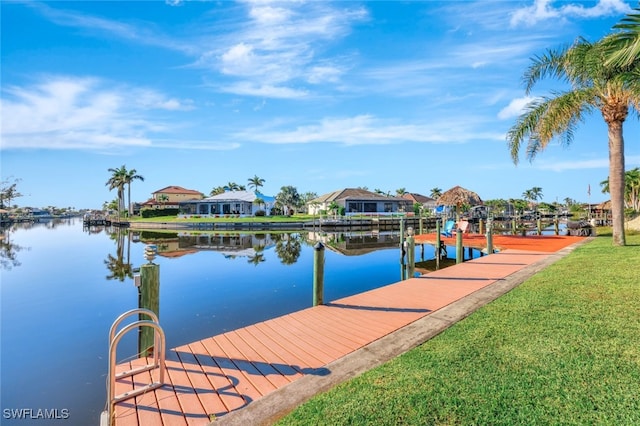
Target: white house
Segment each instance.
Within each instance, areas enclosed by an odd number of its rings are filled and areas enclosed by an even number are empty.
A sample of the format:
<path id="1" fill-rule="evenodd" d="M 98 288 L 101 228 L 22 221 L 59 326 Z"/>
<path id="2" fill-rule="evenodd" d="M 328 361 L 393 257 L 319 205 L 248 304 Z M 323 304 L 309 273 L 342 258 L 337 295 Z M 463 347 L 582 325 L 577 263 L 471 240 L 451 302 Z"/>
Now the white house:
<path id="1" fill-rule="evenodd" d="M 255 211 L 262 210 L 269 214 L 275 202 L 275 198 L 262 194 L 257 191 L 229 191 L 199 200 L 190 200 L 179 203 L 180 211 L 179 217 L 188 217 L 194 215 L 214 217 L 224 215 L 249 216 L 255 215 Z M 256 200 L 263 200 L 257 204 Z"/>

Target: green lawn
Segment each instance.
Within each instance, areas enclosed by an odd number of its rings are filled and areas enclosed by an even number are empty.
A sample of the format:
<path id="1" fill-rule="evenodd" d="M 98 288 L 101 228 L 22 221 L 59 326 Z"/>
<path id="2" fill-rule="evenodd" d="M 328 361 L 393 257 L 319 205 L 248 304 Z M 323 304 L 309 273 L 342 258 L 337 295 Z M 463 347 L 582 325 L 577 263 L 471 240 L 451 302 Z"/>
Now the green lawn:
<path id="1" fill-rule="evenodd" d="M 604 236 L 599 229 L 600 236 L 536 275 L 518 287 L 419 347 L 304 404 L 278 423 L 284 425 L 635 425 L 640 424 L 640 273 L 640 235 L 627 235 L 627 247 L 612 247 L 610 233 Z"/>

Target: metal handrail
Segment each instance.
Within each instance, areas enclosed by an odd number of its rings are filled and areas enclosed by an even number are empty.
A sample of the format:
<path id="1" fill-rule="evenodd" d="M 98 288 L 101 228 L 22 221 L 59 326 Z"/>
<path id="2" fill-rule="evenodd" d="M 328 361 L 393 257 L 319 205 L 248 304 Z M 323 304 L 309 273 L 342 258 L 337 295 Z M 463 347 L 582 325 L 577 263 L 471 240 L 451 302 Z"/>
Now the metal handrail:
<path id="1" fill-rule="evenodd" d="M 152 321 L 159 324 L 159 319 L 156 313 L 148 309 L 142 308 L 137 308 L 128 311 L 122 314 L 115 320 L 110 329 L 109 333 L 109 337 L 110 347 L 115 335 L 118 325 L 126 318 L 136 314 L 144 314 L 149 316 Z M 158 356 L 158 352 L 154 350 L 154 363 L 157 367 L 159 360 Z M 154 333 L 154 346 L 157 347 L 160 342 L 155 338 L 159 337 Z M 117 378 L 126 377 L 132 374 L 125 374 L 123 373 L 118 374 Z"/>
<path id="2" fill-rule="evenodd" d="M 111 426 L 113 422 L 113 415 L 115 411 L 115 404 L 119 402 L 133 397 L 163 386 L 165 373 L 165 334 L 159 324 L 157 315 L 152 311 L 140 308 L 126 312 L 117 318 L 114 322 L 109 333 L 109 363 L 107 393 L 108 401 L 108 411 L 101 416 L 101 426 Z M 132 330 L 141 327 L 150 327 L 154 329 L 154 359 L 153 363 L 115 374 L 117 345 L 125 334 Z M 151 369 L 160 368 L 158 381 L 153 381 L 147 385 L 118 395 L 114 395 L 116 379 L 131 376 Z M 117 326 L 126 318 L 135 314 L 145 314 L 150 316 L 153 320 L 139 320 L 129 324 L 121 329 L 119 332 L 115 333 Z"/>

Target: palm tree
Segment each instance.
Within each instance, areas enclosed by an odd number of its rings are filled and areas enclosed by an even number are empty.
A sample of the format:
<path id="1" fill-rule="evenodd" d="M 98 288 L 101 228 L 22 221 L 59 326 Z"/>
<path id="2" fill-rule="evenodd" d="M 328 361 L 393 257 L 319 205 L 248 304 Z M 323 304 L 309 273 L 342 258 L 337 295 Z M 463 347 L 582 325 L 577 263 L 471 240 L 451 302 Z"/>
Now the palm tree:
<path id="1" fill-rule="evenodd" d="M 260 178 L 256 175 L 254 175 L 254 177 L 248 179 L 248 186 L 256 191 L 258 191 L 259 188 L 264 185 L 265 179 Z"/>
<path id="2" fill-rule="evenodd" d="M 523 192 L 522 196 L 525 200 L 529 201 L 530 204 L 535 204 L 538 199 L 542 199 L 542 188 L 538 187 L 534 187 L 532 188 L 527 190 Z"/>
<path id="3" fill-rule="evenodd" d="M 626 197 L 628 201 L 630 208 L 637 212 L 640 211 L 640 168 L 637 167 L 631 170 L 630 170 L 625 173 L 626 191 Z"/>
<path id="4" fill-rule="evenodd" d="M 226 186 L 224 188 L 229 191 L 234 191 L 239 190 L 239 186 L 237 183 L 233 182 L 228 182 Z"/>
<path id="5" fill-rule="evenodd" d="M 12 184 L 9 183 L 9 179 L 0 182 L 0 208 L 9 207 L 11 206 L 11 200 L 23 196 L 17 190 L 17 185 L 20 179 L 14 179 Z M 6 205 L 4 204 L 6 199 Z"/>
<path id="6" fill-rule="evenodd" d="M 640 211 L 640 168 L 636 167 L 636 168 L 629 170 L 625 172 L 625 206 L 636 211 Z M 609 179 L 600 182 L 600 186 L 602 187 L 602 193 L 609 193 L 610 191 Z"/>
<path id="7" fill-rule="evenodd" d="M 111 168 L 107 170 L 113 174 L 106 183 L 110 190 L 117 189 L 117 195 L 118 205 L 117 209 L 118 213 L 118 217 L 119 219 L 124 206 L 124 188 L 127 171 L 125 165 L 124 165 L 117 169 Z"/>
<path id="8" fill-rule="evenodd" d="M 128 212 L 129 216 L 132 216 L 132 207 L 130 191 L 132 181 L 137 180 L 144 181 L 144 176 L 138 175 L 136 169 L 131 169 L 124 174 L 123 179 L 128 188 Z"/>
<path id="9" fill-rule="evenodd" d="M 396 195 L 400 197 L 406 194 L 406 188 L 400 188 L 396 189 Z"/>
<path id="10" fill-rule="evenodd" d="M 328 205 L 328 209 L 333 212 L 334 216 L 337 216 L 339 210 L 341 206 L 334 200 Z"/>
<path id="11" fill-rule="evenodd" d="M 570 90 L 535 99 L 527 105 L 525 112 L 518 118 L 516 124 L 508 131 L 507 138 L 513 162 L 517 165 L 521 145 L 527 139 L 526 156 L 531 162 L 556 136 L 561 135 L 563 144 L 568 145 L 572 142 L 574 130 L 587 113 L 591 113 L 595 108 L 599 109 L 608 127 L 609 163 L 609 171 L 611 192 L 613 245 L 625 245 L 624 214 L 624 149 L 623 124 L 631 108 L 636 108 L 640 103 L 640 79 L 630 78 L 630 74 L 612 66 L 607 66 L 604 61 L 606 51 L 602 41 L 593 44 L 580 37 L 571 47 L 555 51 L 550 49 L 545 55 L 534 58 L 533 62 L 524 74 L 526 93 L 530 94 L 535 83 L 549 75 L 568 82 L 571 86 Z"/>
<path id="12" fill-rule="evenodd" d="M 253 202 L 253 204 L 256 204 L 260 209 L 260 205 L 261 206 L 265 204 L 265 200 L 259 197 L 256 197 Z"/>
<path id="13" fill-rule="evenodd" d="M 442 194 L 442 189 L 437 187 L 435 187 L 430 190 L 430 197 L 434 199 L 435 199 L 439 198 Z"/>
<path id="14" fill-rule="evenodd" d="M 281 186 L 281 192 L 277 194 L 276 199 L 283 207 L 285 211 L 283 212 L 285 215 L 289 215 L 290 211 L 299 207 L 300 203 L 300 196 L 298 192 L 296 187 L 290 186 Z"/>
<path id="15" fill-rule="evenodd" d="M 609 66 L 623 67 L 632 67 L 634 63 L 637 65 L 640 57 L 640 8 L 634 8 L 635 13 L 630 13 L 612 28 L 622 30 L 609 36 L 605 40 L 605 45 L 608 50 L 608 55 L 605 64 Z"/>
<path id="16" fill-rule="evenodd" d="M 213 196 L 224 193 L 225 192 L 225 188 L 221 186 L 219 186 L 214 188 L 213 188 L 210 193 L 210 196 Z"/>

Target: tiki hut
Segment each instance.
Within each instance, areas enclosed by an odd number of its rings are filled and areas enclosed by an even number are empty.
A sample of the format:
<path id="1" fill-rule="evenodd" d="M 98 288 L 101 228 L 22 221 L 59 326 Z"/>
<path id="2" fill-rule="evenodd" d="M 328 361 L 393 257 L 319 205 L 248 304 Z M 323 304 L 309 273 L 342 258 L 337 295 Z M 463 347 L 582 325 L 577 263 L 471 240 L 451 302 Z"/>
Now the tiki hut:
<path id="1" fill-rule="evenodd" d="M 437 205 L 454 206 L 456 207 L 456 215 L 459 216 L 460 208 L 463 205 L 475 206 L 484 204 L 477 193 L 458 186 L 456 186 L 444 192 L 436 201 Z"/>

